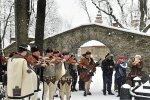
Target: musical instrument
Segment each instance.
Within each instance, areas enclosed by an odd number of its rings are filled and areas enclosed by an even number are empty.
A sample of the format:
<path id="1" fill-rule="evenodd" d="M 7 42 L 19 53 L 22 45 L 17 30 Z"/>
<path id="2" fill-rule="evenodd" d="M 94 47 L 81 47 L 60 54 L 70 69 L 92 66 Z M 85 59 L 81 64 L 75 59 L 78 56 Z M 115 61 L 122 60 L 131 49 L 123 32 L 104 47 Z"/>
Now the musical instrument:
<path id="1" fill-rule="evenodd" d="M 76 59 L 70 58 L 69 58 L 67 62 L 70 64 L 75 65 L 77 64 L 78 66 L 78 63 Z"/>
<path id="2" fill-rule="evenodd" d="M 87 68 L 83 68 L 80 74 L 80 78 L 85 82 L 89 81 L 92 76 L 94 76 L 94 72 L 96 71 L 97 63 L 99 63 L 101 61 L 101 57 L 98 61 L 99 62 L 93 63 L 95 64 L 90 64 Z"/>

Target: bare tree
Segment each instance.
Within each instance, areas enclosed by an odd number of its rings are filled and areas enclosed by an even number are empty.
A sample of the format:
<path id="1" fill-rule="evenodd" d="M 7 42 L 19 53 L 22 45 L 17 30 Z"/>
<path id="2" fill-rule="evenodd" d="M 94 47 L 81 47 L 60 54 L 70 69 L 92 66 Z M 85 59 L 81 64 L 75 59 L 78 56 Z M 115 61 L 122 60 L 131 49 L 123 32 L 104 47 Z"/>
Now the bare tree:
<path id="1" fill-rule="evenodd" d="M 122 19 L 122 23 L 127 25 L 125 15 L 124 8 L 125 4 L 126 6 L 127 0 L 117 0 L 119 6 L 121 11 L 123 21 Z"/>
<path id="2" fill-rule="evenodd" d="M 63 22 L 61 17 L 58 12 L 58 7 L 57 3 L 53 0 L 48 0 L 46 6 L 46 16 L 45 21 L 46 19 L 45 26 L 45 35 L 44 33 L 45 37 L 44 35 L 45 39 L 47 37 L 49 37 L 56 34 L 62 30 L 62 28 Z"/>
<path id="3" fill-rule="evenodd" d="M 91 19 L 88 9 L 87 4 L 87 0 L 80 0 L 81 6 L 86 13 L 88 17 L 90 24 L 92 22 Z"/>
<path id="4" fill-rule="evenodd" d="M 1 38 L 1 42 L 2 42 L 5 36 L 6 32 L 6 30 L 8 26 L 9 19 L 11 16 L 12 9 L 14 5 L 14 2 L 10 8 L 9 14 L 8 15 L 5 21 L 4 30 L 3 28 L 3 33 L 1 34 L 3 34 Z"/>
<path id="5" fill-rule="evenodd" d="M 140 18 L 140 31 L 142 31 L 146 25 L 146 21 L 147 11 L 147 0 L 139 0 L 140 10 L 141 15 Z"/>
<path id="6" fill-rule="evenodd" d="M 1 17 L 0 22 L 3 27 L 4 28 L 0 30 L 2 30 L 0 34 L 0 41 L 1 45 L 0 43 L 0 48 L 3 48 L 4 47 L 5 44 L 4 39 L 7 33 L 7 29 L 9 25 L 8 25 L 12 17 L 14 17 L 12 10 L 13 10 L 14 6 L 14 2 L 12 1 L 6 1 L 8 2 L 4 1 L 3 3 L 4 4 L 0 6 L 2 7 L 4 11 L 3 15 L 1 12 Z M 2 41 L 3 43 L 3 47 L 2 46 Z M 7 10 L 7 15 L 6 13 Z"/>

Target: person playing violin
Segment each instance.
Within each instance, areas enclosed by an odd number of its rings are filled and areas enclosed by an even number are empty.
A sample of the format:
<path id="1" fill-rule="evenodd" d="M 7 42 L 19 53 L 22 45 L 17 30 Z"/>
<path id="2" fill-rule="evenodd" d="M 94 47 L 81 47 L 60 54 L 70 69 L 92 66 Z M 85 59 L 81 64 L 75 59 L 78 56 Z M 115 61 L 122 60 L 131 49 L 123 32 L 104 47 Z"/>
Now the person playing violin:
<path id="1" fill-rule="evenodd" d="M 49 99 L 48 100 L 53 100 L 53 96 L 54 96 L 56 91 L 57 85 L 55 73 L 56 72 L 55 69 L 56 69 L 55 64 L 55 58 L 53 56 L 53 50 L 49 48 L 47 48 L 45 52 L 46 52 L 46 54 L 45 58 L 48 58 L 44 60 L 49 60 L 47 63 L 47 61 L 45 62 L 49 65 L 48 66 L 44 68 L 43 73 L 43 86 L 44 84 L 43 91 L 43 98 L 42 96 L 43 100 L 46 100 L 48 99 L 46 99 L 48 90 L 49 90 Z"/>
<path id="2" fill-rule="evenodd" d="M 35 84 L 33 80 L 32 73 L 33 73 L 30 69 L 25 58 L 25 57 L 27 53 L 27 45 L 25 44 L 21 44 L 18 48 L 18 52 L 13 55 L 13 56 L 8 59 L 7 68 L 7 94 L 9 99 L 18 100 L 18 99 L 21 100 L 25 98 L 27 98 L 31 96 L 33 96 L 35 88 L 34 90 L 34 84 Z M 36 99 L 32 99 L 30 100 L 34 100 Z"/>
<path id="3" fill-rule="evenodd" d="M 70 74 L 72 77 L 72 83 L 71 90 L 72 92 L 77 91 L 76 86 L 78 75 L 77 71 L 78 73 L 77 68 L 78 64 L 74 54 L 71 54 L 70 58 L 68 60 L 69 65 L 70 69 Z"/>
<path id="4" fill-rule="evenodd" d="M 31 68 L 32 69 L 33 69 L 36 74 L 36 76 L 34 73 L 33 78 L 34 82 L 35 80 L 34 85 L 35 91 L 34 96 L 31 97 L 32 100 L 37 100 L 38 98 L 38 91 L 40 91 L 39 87 L 40 83 L 40 81 L 43 81 L 43 68 L 48 66 L 46 65 L 48 64 L 42 63 L 41 62 L 39 59 L 40 55 L 39 48 L 36 46 L 32 46 L 31 49 L 32 55 L 30 55 L 27 57 L 26 57 L 28 64 Z"/>
<path id="5" fill-rule="evenodd" d="M 83 70 L 80 74 L 81 79 L 85 82 L 84 92 L 84 96 L 91 95 L 92 95 L 90 91 L 89 92 L 91 81 L 92 83 L 92 77 L 95 71 L 96 71 L 96 67 L 95 66 L 94 67 L 95 63 L 93 59 L 92 57 L 91 59 L 91 52 L 87 51 L 85 54 L 85 55 L 82 59 L 81 57 L 80 64 L 80 68 L 81 66 Z"/>
<path id="6" fill-rule="evenodd" d="M 63 100 L 70 100 L 71 96 L 71 90 L 72 80 L 72 76 L 70 74 L 70 70 L 68 60 L 70 57 L 70 53 L 68 52 L 64 52 L 62 53 L 63 57 L 63 60 L 60 62 L 64 63 L 64 68 L 65 66 L 66 73 L 61 77 L 60 81 L 59 85 L 60 83 L 60 99 Z M 64 97 L 66 94 L 66 99 L 64 99 Z"/>

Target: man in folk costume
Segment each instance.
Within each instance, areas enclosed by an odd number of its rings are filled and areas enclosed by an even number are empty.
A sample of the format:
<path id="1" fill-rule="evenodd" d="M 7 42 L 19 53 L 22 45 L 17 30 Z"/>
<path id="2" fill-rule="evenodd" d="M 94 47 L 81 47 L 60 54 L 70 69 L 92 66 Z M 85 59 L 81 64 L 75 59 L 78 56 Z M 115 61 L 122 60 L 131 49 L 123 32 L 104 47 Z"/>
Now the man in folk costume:
<path id="1" fill-rule="evenodd" d="M 76 86 L 78 76 L 77 69 L 78 65 L 79 65 L 77 61 L 77 59 L 76 59 L 74 54 L 71 54 L 71 56 L 68 61 L 69 63 L 70 73 L 72 77 L 72 85 L 71 90 L 72 92 L 77 91 Z"/>
<path id="2" fill-rule="evenodd" d="M 32 100 L 37 100 L 38 98 L 38 92 L 40 91 L 39 87 L 40 83 L 40 80 L 42 80 L 42 75 L 43 71 L 42 73 L 43 67 L 47 67 L 47 64 L 43 63 L 42 64 L 40 60 L 39 62 L 40 53 L 39 50 L 37 46 L 34 46 L 32 47 L 31 48 L 32 55 L 31 55 L 27 57 L 27 61 L 28 63 L 35 72 L 37 74 L 33 74 L 33 77 L 32 75 L 34 82 L 34 89 L 35 91 L 34 96 L 31 97 Z"/>
<path id="3" fill-rule="evenodd" d="M 66 71 L 65 76 L 64 74 L 60 80 L 60 99 L 63 100 L 64 100 L 64 96 L 66 95 L 66 100 L 70 100 L 71 96 L 71 92 L 72 78 L 70 74 L 69 63 L 67 62 L 70 57 L 69 52 L 65 52 L 61 55 L 63 55 L 63 60 L 61 61 L 65 64 L 64 65 Z"/>
<path id="4" fill-rule="evenodd" d="M 79 79 L 78 84 L 79 82 L 79 89 L 80 91 L 84 91 L 84 86 L 85 88 L 84 84 L 85 84 L 83 80 L 81 79 L 80 74 L 81 72 L 82 74 L 82 67 L 78 67 L 78 71 Z M 85 57 L 85 54 L 83 54 L 82 57 Z"/>
<path id="5" fill-rule="evenodd" d="M 56 69 L 55 69 L 56 83 L 55 83 L 57 87 L 56 86 L 56 90 L 54 96 L 54 97 L 58 97 L 58 94 L 56 93 L 57 91 L 57 89 L 59 85 L 58 83 L 60 78 L 63 76 L 62 73 L 59 72 L 63 72 L 62 71 L 61 67 L 62 69 L 62 64 L 64 64 L 60 61 L 62 61 L 62 58 L 59 56 L 61 56 L 59 51 L 58 50 L 54 50 L 53 52 L 53 56 L 52 57 L 55 61 L 54 60 L 55 66 Z"/>
<path id="6" fill-rule="evenodd" d="M 25 44 L 21 44 L 23 45 L 20 45 L 18 49 L 18 53 L 13 56 L 13 57 L 8 60 L 7 69 L 7 94 L 9 99 L 14 99 L 12 100 L 19 99 L 24 99 L 24 98 L 32 96 L 34 93 L 34 86 L 33 86 L 34 84 L 32 78 L 32 73 L 33 73 L 29 67 L 25 58 L 24 57 L 26 56 L 27 52 L 27 47 L 29 47 Z"/>
<path id="7" fill-rule="evenodd" d="M 90 86 L 92 81 L 92 76 L 93 76 L 95 71 L 96 71 L 95 63 L 93 59 L 92 57 L 91 59 L 91 52 L 87 51 L 85 54 L 85 57 L 81 58 L 80 65 L 80 67 L 84 68 L 83 69 L 81 73 L 80 74 L 81 79 L 85 82 L 85 89 L 84 96 L 91 95 L 92 95 L 90 91 L 88 90 L 90 90 Z"/>
<path id="8" fill-rule="evenodd" d="M 47 48 L 46 51 L 45 61 L 47 62 L 48 65 L 45 69 L 44 67 L 43 74 L 43 84 L 44 82 L 43 90 L 44 88 L 43 93 L 43 100 L 48 100 L 46 99 L 48 91 L 49 89 L 49 100 L 53 100 L 53 97 L 56 91 L 57 85 L 55 73 L 56 72 L 55 69 L 56 71 L 55 64 L 55 60 L 56 59 L 52 58 L 53 52 L 53 50 L 49 48 Z M 47 59 L 49 61 L 46 61 Z"/>

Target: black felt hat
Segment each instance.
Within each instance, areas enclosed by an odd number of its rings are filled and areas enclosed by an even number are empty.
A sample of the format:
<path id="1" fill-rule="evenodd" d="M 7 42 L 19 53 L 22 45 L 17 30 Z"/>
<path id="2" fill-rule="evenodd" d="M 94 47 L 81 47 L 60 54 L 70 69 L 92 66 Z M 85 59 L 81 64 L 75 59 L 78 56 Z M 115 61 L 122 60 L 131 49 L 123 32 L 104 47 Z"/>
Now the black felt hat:
<path id="1" fill-rule="evenodd" d="M 58 54 L 60 52 L 58 50 L 54 50 L 53 53 L 54 54 Z"/>
<path id="2" fill-rule="evenodd" d="M 28 45 L 26 44 L 23 44 L 19 45 L 18 49 L 22 51 L 27 51 L 28 49 Z"/>
<path id="3" fill-rule="evenodd" d="M 47 53 L 52 53 L 53 52 L 53 48 L 52 50 L 49 46 L 45 51 Z"/>
<path id="4" fill-rule="evenodd" d="M 92 52 L 88 51 L 84 54 L 87 55 L 91 55 L 91 53 Z"/>
<path id="5" fill-rule="evenodd" d="M 63 56 L 68 55 L 70 55 L 70 52 L 63 52 L 62 54 Z"/>
<path id="6" fill-rule="evenodd" d="M 38 46 L 32 46 L 31 48 L 31 52 L 35 52 L 39 51 L 39 50 Z"/>

